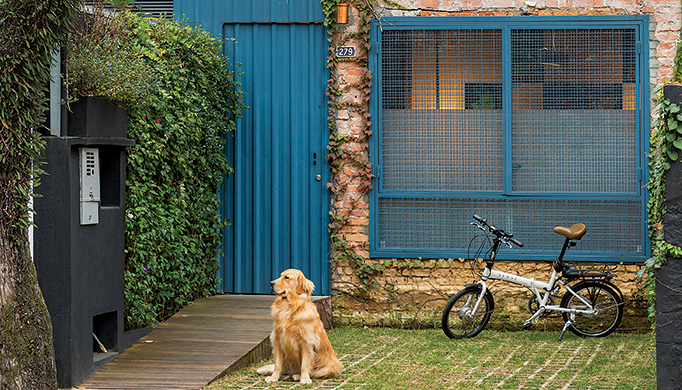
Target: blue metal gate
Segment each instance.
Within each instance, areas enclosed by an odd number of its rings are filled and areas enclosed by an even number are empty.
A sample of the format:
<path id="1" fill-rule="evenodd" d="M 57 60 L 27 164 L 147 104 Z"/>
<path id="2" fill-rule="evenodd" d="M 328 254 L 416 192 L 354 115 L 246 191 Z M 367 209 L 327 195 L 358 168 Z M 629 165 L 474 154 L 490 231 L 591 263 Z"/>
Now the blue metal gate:
<path id="1" fill-rule="evenodd" d="M 200 24 L 215 35 L 220 34 L 225 38 L 224 46 L 231 63 L 242 65 L 237 69 L 247 108 L 238 122 L 234 136 L 227 139 L 226 154 L 236 171 L 226 182 L 222 197 L 225 218 L 231 220 L 231 225 L 225 232 L 220 273 L 220 291 L 235 293 L 269 293 L 269 282 L 286 268 L 299 268 L 316 284 L 316 294 L 330 294 L 328 253 L 329 249 L 328 225 L 329 195 L 326 184 L 329 180 L 329 167 L 325 160 L 328 131 L 326 118 L 328 112 L 325 94 L 327 41 L 320 2 L 255 0 L 245 2 L 241 0 L 186 1 L 176 0 L 176 15 L 186 14 L 191 24 Z"/>

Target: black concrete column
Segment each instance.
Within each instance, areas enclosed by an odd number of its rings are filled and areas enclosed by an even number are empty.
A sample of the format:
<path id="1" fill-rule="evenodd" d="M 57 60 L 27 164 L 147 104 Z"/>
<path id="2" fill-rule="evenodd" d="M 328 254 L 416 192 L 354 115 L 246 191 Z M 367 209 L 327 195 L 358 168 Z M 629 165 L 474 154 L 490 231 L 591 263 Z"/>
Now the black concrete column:
<path id="1" fill-rule="evenodd" d="M 671 389 L 680 388 L 682 381 L 682 259 L 667 258 L 667 265 L 656 271 L 656 337 L 657 359 L 657 388 L 662 389 Z M 671 162 L 671 167 L 666 176 L 666 213 L 663 226 L 664 238 L 668 243 L 678 246 L 682 246 L 682 161 Z M 682 85 L 666 85 L 664 89 L 664 97 L 672 102 L 682 106 Z"/>

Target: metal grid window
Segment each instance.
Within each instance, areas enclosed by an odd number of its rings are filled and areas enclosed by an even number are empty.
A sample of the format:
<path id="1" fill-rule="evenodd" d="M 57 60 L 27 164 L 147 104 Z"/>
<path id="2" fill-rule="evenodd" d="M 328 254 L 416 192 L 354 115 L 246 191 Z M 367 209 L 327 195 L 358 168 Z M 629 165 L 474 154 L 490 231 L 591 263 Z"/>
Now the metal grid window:
<path id="1" fill-rule="evenodd" d="M 553 226 L 582 222 L 588 225 L 588 235 L 578 247 L 579 255 L 599 260 L 645 260 L 649 251 L 645 219 L 646 193 L 643 189 L 648 133 L 648 88 L 643 88 L 648 76 L 642 57 L 642 37 L 646 37 L 646 17 L 628 18 L 609 17 L 589 19 L 551 18 L 429 18 L 428 24 L 421 24 L 424 18 L 394 18 L 380 28 L 374 27 L 376 60 L 370 65 L 379 82 L 374 91 L 375 134 L 370 146 L 378 182 L 373 193 L 371 251 L 372 256 L 456 257 L 465 255 L 467 243 L 474 232 L 467 225 L 474 212 L 515 233 L 527 246 L 509 257 L 538 258 L 558 249 L 562 238 L 552 232 Z"/>

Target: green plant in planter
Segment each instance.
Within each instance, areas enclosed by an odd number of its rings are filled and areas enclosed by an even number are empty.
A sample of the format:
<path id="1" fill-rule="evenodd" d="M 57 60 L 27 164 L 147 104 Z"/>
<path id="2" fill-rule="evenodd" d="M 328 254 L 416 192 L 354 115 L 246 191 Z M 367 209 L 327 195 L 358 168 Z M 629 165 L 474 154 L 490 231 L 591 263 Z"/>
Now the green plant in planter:
<path id="1" fill-rule="evenodd" d="M 135 44 L 124 24 L 120 20 L 124 14 L 106 11 L 100 1 L 85 12 L 81 12 L 68 39 L 67 49 L 65 82 L 69 101 L 77 100 L 79 96 L 103 97 L 116 102 L 127 103 L 137 102 L 143 104 L 156 89 L 158 72 L 150 61 L 144 57 Z"/>

